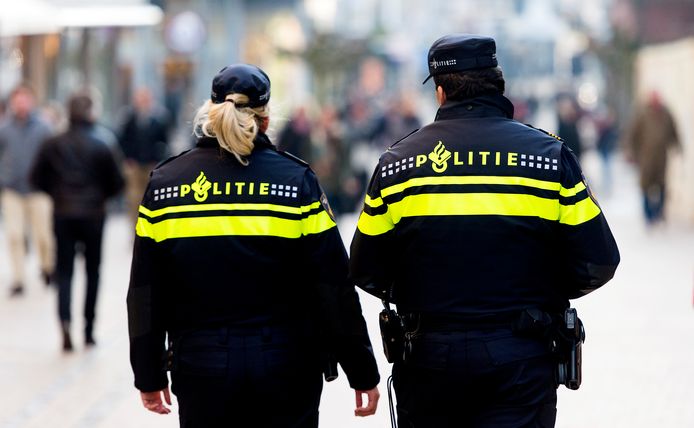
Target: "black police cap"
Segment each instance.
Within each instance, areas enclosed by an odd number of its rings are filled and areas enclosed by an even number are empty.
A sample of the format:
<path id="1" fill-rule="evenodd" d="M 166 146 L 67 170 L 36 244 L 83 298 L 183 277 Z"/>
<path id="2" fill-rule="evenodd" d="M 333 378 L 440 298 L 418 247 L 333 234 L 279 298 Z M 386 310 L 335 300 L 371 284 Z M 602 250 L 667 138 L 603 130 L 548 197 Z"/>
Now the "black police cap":
<path id="1" fill-rule="evenodd" d="M 213 79 L 211 97 L 212 102 L 218 104 L 224 102 L 227 95 L 234 93 L 245 94 L 249 99 L 248 103 L 241 105 L 237 105 L 237 107 L 257 107 L 262 106 L 268 103 L 270 98 L 270 80 L 266 73 L 256 66 L 248 64 L 235 64 L 224 67 Z"/>
<path id="2" fill-rule="evenodd" d="M 451 34 L 442 37 L 435 41 L 429 49 L 428 60 L 429 76 L 424 80 L 423 84 L 427 82 L 430 78 L 436 75 L 453 73 L 470 70 L 496 67 L 498 64 L 496 57 L 496 47 L 495 40 L 490 37 L 467 34 Z"/>

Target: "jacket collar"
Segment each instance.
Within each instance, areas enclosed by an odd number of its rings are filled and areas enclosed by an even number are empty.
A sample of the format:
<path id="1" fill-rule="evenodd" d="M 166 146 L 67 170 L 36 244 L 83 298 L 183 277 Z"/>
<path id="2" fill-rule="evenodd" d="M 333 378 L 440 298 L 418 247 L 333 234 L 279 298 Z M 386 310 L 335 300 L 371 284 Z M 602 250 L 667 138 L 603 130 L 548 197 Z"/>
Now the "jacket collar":
<path id="1" fill-rule="evenodd" d="M 507 98 L 502 95 L 486 95 L 469 99 L 458 101 L 449 101 L 439 108 L 435 119 L 436 121 L 454 119 L 466 117 L 488 117 L 499 116 L 513 119 L 514 109 L 513 105 Z"/>
<path id="2" fill-rule="evenodd" d="M 253 151 L 268 148 L 276 151 L 276 147 L 274 145 L 264 133 L 258 133 L 254 141 L 254 147 Z M 197 147 L 206 148 L 219 148 L 219 144 L 216 138 L 203 136 L 203 137 L 198 138 L 196 145 Z"/>

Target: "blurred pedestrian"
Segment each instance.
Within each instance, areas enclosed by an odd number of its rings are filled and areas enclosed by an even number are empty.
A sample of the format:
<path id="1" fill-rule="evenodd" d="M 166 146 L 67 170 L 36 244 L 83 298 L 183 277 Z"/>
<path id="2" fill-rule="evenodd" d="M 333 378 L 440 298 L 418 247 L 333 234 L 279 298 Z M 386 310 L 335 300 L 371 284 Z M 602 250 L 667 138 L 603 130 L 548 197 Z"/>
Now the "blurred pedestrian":
<path id="1" fill-rule="evenodd" d="M 596 146 L 602 162 L 602 181 L 601 186 L 604 193 L 610 195 L 612 188 L 612 162 L 613 154 L 617 147 L 619 135 L 615 112 L 611 107 L 607 107 L 606 110 L 597 117 L 595 125 L 596 125 L 597 137 Z"/>
<path id="2" fill-rule="evenodd" d="M 269 120 L 270 78 L 253 65 L 237 64 L 223 68 L 213 79 L 211 99 L 201 106 L 194 119 L 195 133 L 200 137 L 195 148 L 165 162 L 154 170 L 140 209 L 128 297 L 131 364 L 144 406 L 152 412 L 167 414 L 170 401 L 166 368 L 171 369 L 172 388 L 178 399 L 181 427 L 318 427 L 318 404 L 322 389 L 321 369 L 328 360 L 320 356 L 329 353 L 340 363 L 356 396 L 356 416 L 368 416 L 376 411 L 379 377 L 356 291 L 347 279 L 347 256 L 327 200 L 309 166 L 289 153 L 279 152 L 266 136 Z M 162 363 L 166 334 L 169 342 L 168 365 Z"/>
<path id="3" fill-rule="evenodd" d="M 68 124 L 68 119 L 66 115 L 62 104 L 55 100 L 50 100 L 41 107 L 40 112 L 42 118 L 50 125 L 53 134 L 63 133 L 67 128 Z"/>
<path id="4" fill-rule="evenodd" d="M 26 281 L 25 270 L 27 234 L 30 226 L 32 238 L 38 255 L 42 278 L 46 285 L 51 284 L 54 267 L 54 243 L 51 228 L 51 202 L 49 196 L 32 188 L 29 179 L 30 169 L 40 145 L 52 134 L 51 128 L 41 117 L 35 106 L 35 96 L 32 88 L 25 84 L 20 84 L 11 92 L 9 103 L 10 111 L 5 121 L 0 128 L 0 187 L 2 191 L 0 199 L 6 236 L 8 240 L 12 281 L 10 296 L 22 295 Z"/>
<path id="5" fill-rule="evenodd" d="M 669 110 L 664 104 L 660 95 L 657 91 L 651 91 L 645 104 L 637 108 L 626 131 L 624 141 L 628 158 L 636 163 L 639 173 L 639 178 L 643 199 L 643 207 L 646 221 L 648 226 L 654 225 L 664 220 L 664 208 L 666 200 L 666 177 L 668 149 L 673 148 L 679 148 L 680 144 L 675 122 Z"/>
<path id="6" fill-rule="evenodd" d="M 166 158 L 169 151 L 169 121 L 167 111 L 155 103 L 150 90 L 144 87 L 136 90 L 133 97 L 133 106 L 126 111 L 119 132 L 118 136 L 124 158 L 124 172 L 126 180 L 126 201 L 130 220 L 135 224 L 138 214 L 138 208 L 148 181 L 150 172 L 158 162 Z"/>
<path id="7" fill-rule="evenodd" d="M 563 95 L 559 97 L 557 104 L 557 110 L 558 124 L 557 133 L 567 147 L 572 150 L 575 156 L 580 160 L 582 155 L 582 144 L 581 137 L 579 132 L 578 125 L 581 115 L 580 109 L 572 95 Z"/>
<path id="8" fill-rule="evenodd" d="M 381 152 L 392 144 L 416 130 L 422 125 L 416 114 L 414 102 L 410 96 L 403 94 L 390 101 L 386 110 L 380 116 L 377 120 L 371 136 L 371 141 Z"/>
<path id="9" fill-rule="evenodd" d="M 85 345 L 95 345 L 94 330 L 101 258 L 102 237 L 106 210 L 106 200 L 120 192 L 124 183 L 111 147 L 98 136 L 104 132 L 103 128 L 96 128 L 92 100 L 88 95 L 76 94 L 69 101 L 69 126 L 68 130 L 46 141 L 39 151 L 31 173 L 32 184 L 51 195 L 54 206 L 54 226 L 57 248 L 56 278 L 58 285 L 58 309 L 61 326 L 64 351 L 71 351 L 73 347 L 70 331 L 72 278 L 75 257 L 78 246 L 84 254 L 86 273 L 86 295 L 84 309 L 84 333 Z"/>
<path id="10" fill-rule="evenodd" d="M 311 138 L 311 123 L 305 107 L 301 106 L 293 111 L 288 122 L 279 134 L 277 145 L 279 149 L 290 153 L 307 162 L 311 162 L 313 149 Z"/>
<path id="11" fill-rule="evenodd" d="M 314 159 L 312 166 L 326 194 L 335 215 L 339 216 L 343 212 L 341 202 L 340 188 L 346 176 L 345 171 L 349 169 L 349 160 L 343 138 L 343 130 L 338 118 L 336 109 L 331 105 L 325 105 L 320 110 L 320 116 L 312 130 L 311 137 L 314 149 Z"/>
<path id="12" fill-rule="evenodd" d="M 358 210 L 365 190 L 369 174 L 381 151 L 382 150 L 372 143 L 375 129 L 380 110 L 378 103 L 359 94 L 355 94 L 348 100 L 343 116 L 344 134 L 344 142 L 348 156 L 351 173 L 343 181 L 341 187 L 341 204 L 344 211 L 352 212 Z"/>
<path id="13" fill-rule="evenodd" d="M 383 300 L 394 303 L 405 324 L 396 323 L 393 311 L 382 314 L 384 346 L 394 364 L 392 380 L 397 398 L 398 425 L 402 427 L 548 427 L 555 426 L 557 384 L 576 385 L 555 377 L 559 361 L 569 363 L 569 349 L 575 349 L 576 334 L 562 334 L 568 329 L 564 316 L 570 300 L 591 293 L 611 279 L 619 262 L 619 252 L 605 217 L 586 186 L 577 160 L 562 142 L 544 132 L 513 120 L 513 104 L 504 96 L 505 80 L 497 62 L 494 38 L 455 33 L 438 39 L 429 50 L 428 61 L 439 107 L 435 121 L 392 146 L 381 157 L 371 179 L 351 248 L 350 275 L 359 287 Z"/>

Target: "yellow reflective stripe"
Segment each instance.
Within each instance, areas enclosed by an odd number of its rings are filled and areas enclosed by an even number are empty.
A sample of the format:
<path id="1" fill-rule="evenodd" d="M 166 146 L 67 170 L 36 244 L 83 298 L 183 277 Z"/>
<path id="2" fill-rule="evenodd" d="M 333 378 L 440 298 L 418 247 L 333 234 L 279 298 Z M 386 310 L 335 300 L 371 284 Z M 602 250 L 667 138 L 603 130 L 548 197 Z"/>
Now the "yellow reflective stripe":
<path id="1" fill-rule="evenodd" d="M 445 176 L 441 177 L 423 177 L 413 178 L 401 183 L 382 189 L 381 194 L 383 198 L 403 191 L 408 188 L 429 185 L 491 184 L 514 185 L 519 185 L 537 188 L 544 190 L 559 191 L 561 187 L 560 183 L 521 177 L 495 176 Z"/>
<path id="2" fill-rule="evenodd" d="M 590 196 L 572 205 L 561 206 L 561 212 L 559 222 L 563 224 L 574 226 L 584 223 L 599 215 L 601 211 L 598 205 L 593 200 Z"/>
<path id="3" fill-rule="evenodd" d="M 372 208 L 376 208 L 382 205 L 383 205 L 383 201 L 381 197 L 373 198 L 373 199 L 367 194 L 365 197 L 364 203 Z"/>
<path id="4" fill-rule="evenodd" d="M 153 224 L 141 217 L 137 219 L 136 232 L 138 236 L 151 238 L 157 242 L 169 239 L 182 238 L 220 236 L 269 236 L 287 238 L 298 238 L 303 235 L 316 234 L 332 228 L 336 225 L 325 211 L 321 212 L 300 220 L 286 219 L 269 216 L 216 216 L 167 219 Z"/>
<path id="5" fill-rule="evenodd" d="M 542 198 L 537 196 L 524 194 L 482 193 L 466 193 L 462 194 L 432 194 L 410 195 L 388 206 L 388 213 L 372 216 L 362 212 L 358 222 L 358 230 L 367 235 L 378 235 L 388 232 L 404 217 L 431 216 L 495 215 L 514 216 L 532 216 L 573 226 L 585 223 L 600 214 L 601 210 L 589 196 L 576 204 L 566 206 L 559 204 L 557 199 Z"/>
<path id="6" fill-rule="evenodd" d="M 357 225 L 358 230 L 363 234 L 373 236 L 383 234 L 393 229 L 394 225 L 389 212 L 382 214 L 373 216 L 366 213 L 362 212 L 359 218 Z"/>
<path id="7" fill-rule="evenodd" d="M 323 209 L 321 212 L 311 215 L 306 218 L 300 220 L 303 225 L 303 235 L 315 234 L 323 232 L 337 225 L 336 224 L 329 214 Z"/>
<path id="8" fill-rule="evenodd" d="M 306 206 L 301 206 L 300 209 L 302 213 L 304 212 L 308 212 L 312 210 L 321 206 L 322 205 L 320 201 L 318 201 Z M 291 207 L 286 207 L 289 208 Z"/>
<path id="9" fill-rule="evenodd" d="M 309 205 L 298 207 L 271 204 L 255 203 L 239 203 L 217 204 L 208 204 L 186 205 L 165 207 L 157 210 L 150 210 L 141 205 L 139 208 L 139 212 L 151 218 L 173 213 L 192 212 L 217 211 L 250 210 L 263 210 L 295 214 L 299 215 L 312 210 L 321 206 L 320 200 Z"/>
<path id="10" fill-rule="evenodd" d="M 155 223 L 149 223 L 145 218 L 139 218 L 136 227 L 137 236 L 153 238 L 157 243 L 167 239 L 218 236 L 272 236 L 288 238 L 297 238 L 301 236 L 301 221 L 265 216 L 212 216 L 208 217 L 174 218 L 165 220 Z"/>
<path id="11" fill-rule="evenodd" d="M 567 189 L 563 187 L 558 191 L 560 191 L 560 195 L 564 197 L 572 197 L 574 196 L 583 190 L 587 188 L 584 182 L 579 182 L 577 185 L 570 189 Z"/>
<path id="12" fill-rule="evenodd" d="M 402 217 L 429 216 L 440 216 L 449 215 L 453 216 L 468 215 L 495 215 L 518 216 L 532 216 L 555 221 L 559 219 L 559 205 L 557 200 L 538 197 L 533 195 L 521 194 L 486 193 L 467 193 L 463 194 L 432 194 L 410 195 L 395 203 L 391 204 L 389 208 L 392 212 L 393 223 L 397 224 Z"/>

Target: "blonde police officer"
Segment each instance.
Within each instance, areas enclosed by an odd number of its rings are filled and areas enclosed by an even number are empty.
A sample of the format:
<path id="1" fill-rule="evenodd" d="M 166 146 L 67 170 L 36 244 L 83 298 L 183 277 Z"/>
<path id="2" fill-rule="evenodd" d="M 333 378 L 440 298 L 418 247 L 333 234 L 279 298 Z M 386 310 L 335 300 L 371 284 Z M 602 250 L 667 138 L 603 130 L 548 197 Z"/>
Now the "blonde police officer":
<path id="1" fill-rule="evenodd" d="M 274 427 L 315 427 L 318 423 L 318 408 L 322 385 L 323 355 L 328 351 L 339 361 L 356 395 L 356 416 L 373 415 L 377 406 L 379 376 L 356 292 L 347 279 L 347 256 L 327 202 L 311 169 L 302 161 L 276 149 L 265 134 L 269 119 L 270 78 L 253 65 L 237 64 L 223 68 L 213 79 L 211 99 L 200 108 L 193 123 L 199 139 L 195 148 L 161 164 L 152 173 L 139 213 L 128 298 L 131 364 L 145 408 L 158 413 L 169 413 L 162 399 L 170 404 L 166 369 L 171 370 L 173 392 L 177 395 L 181 427 L 251 426 Z M 162 359 L 167 334 L 169 343 L 166 368 Z"/>

